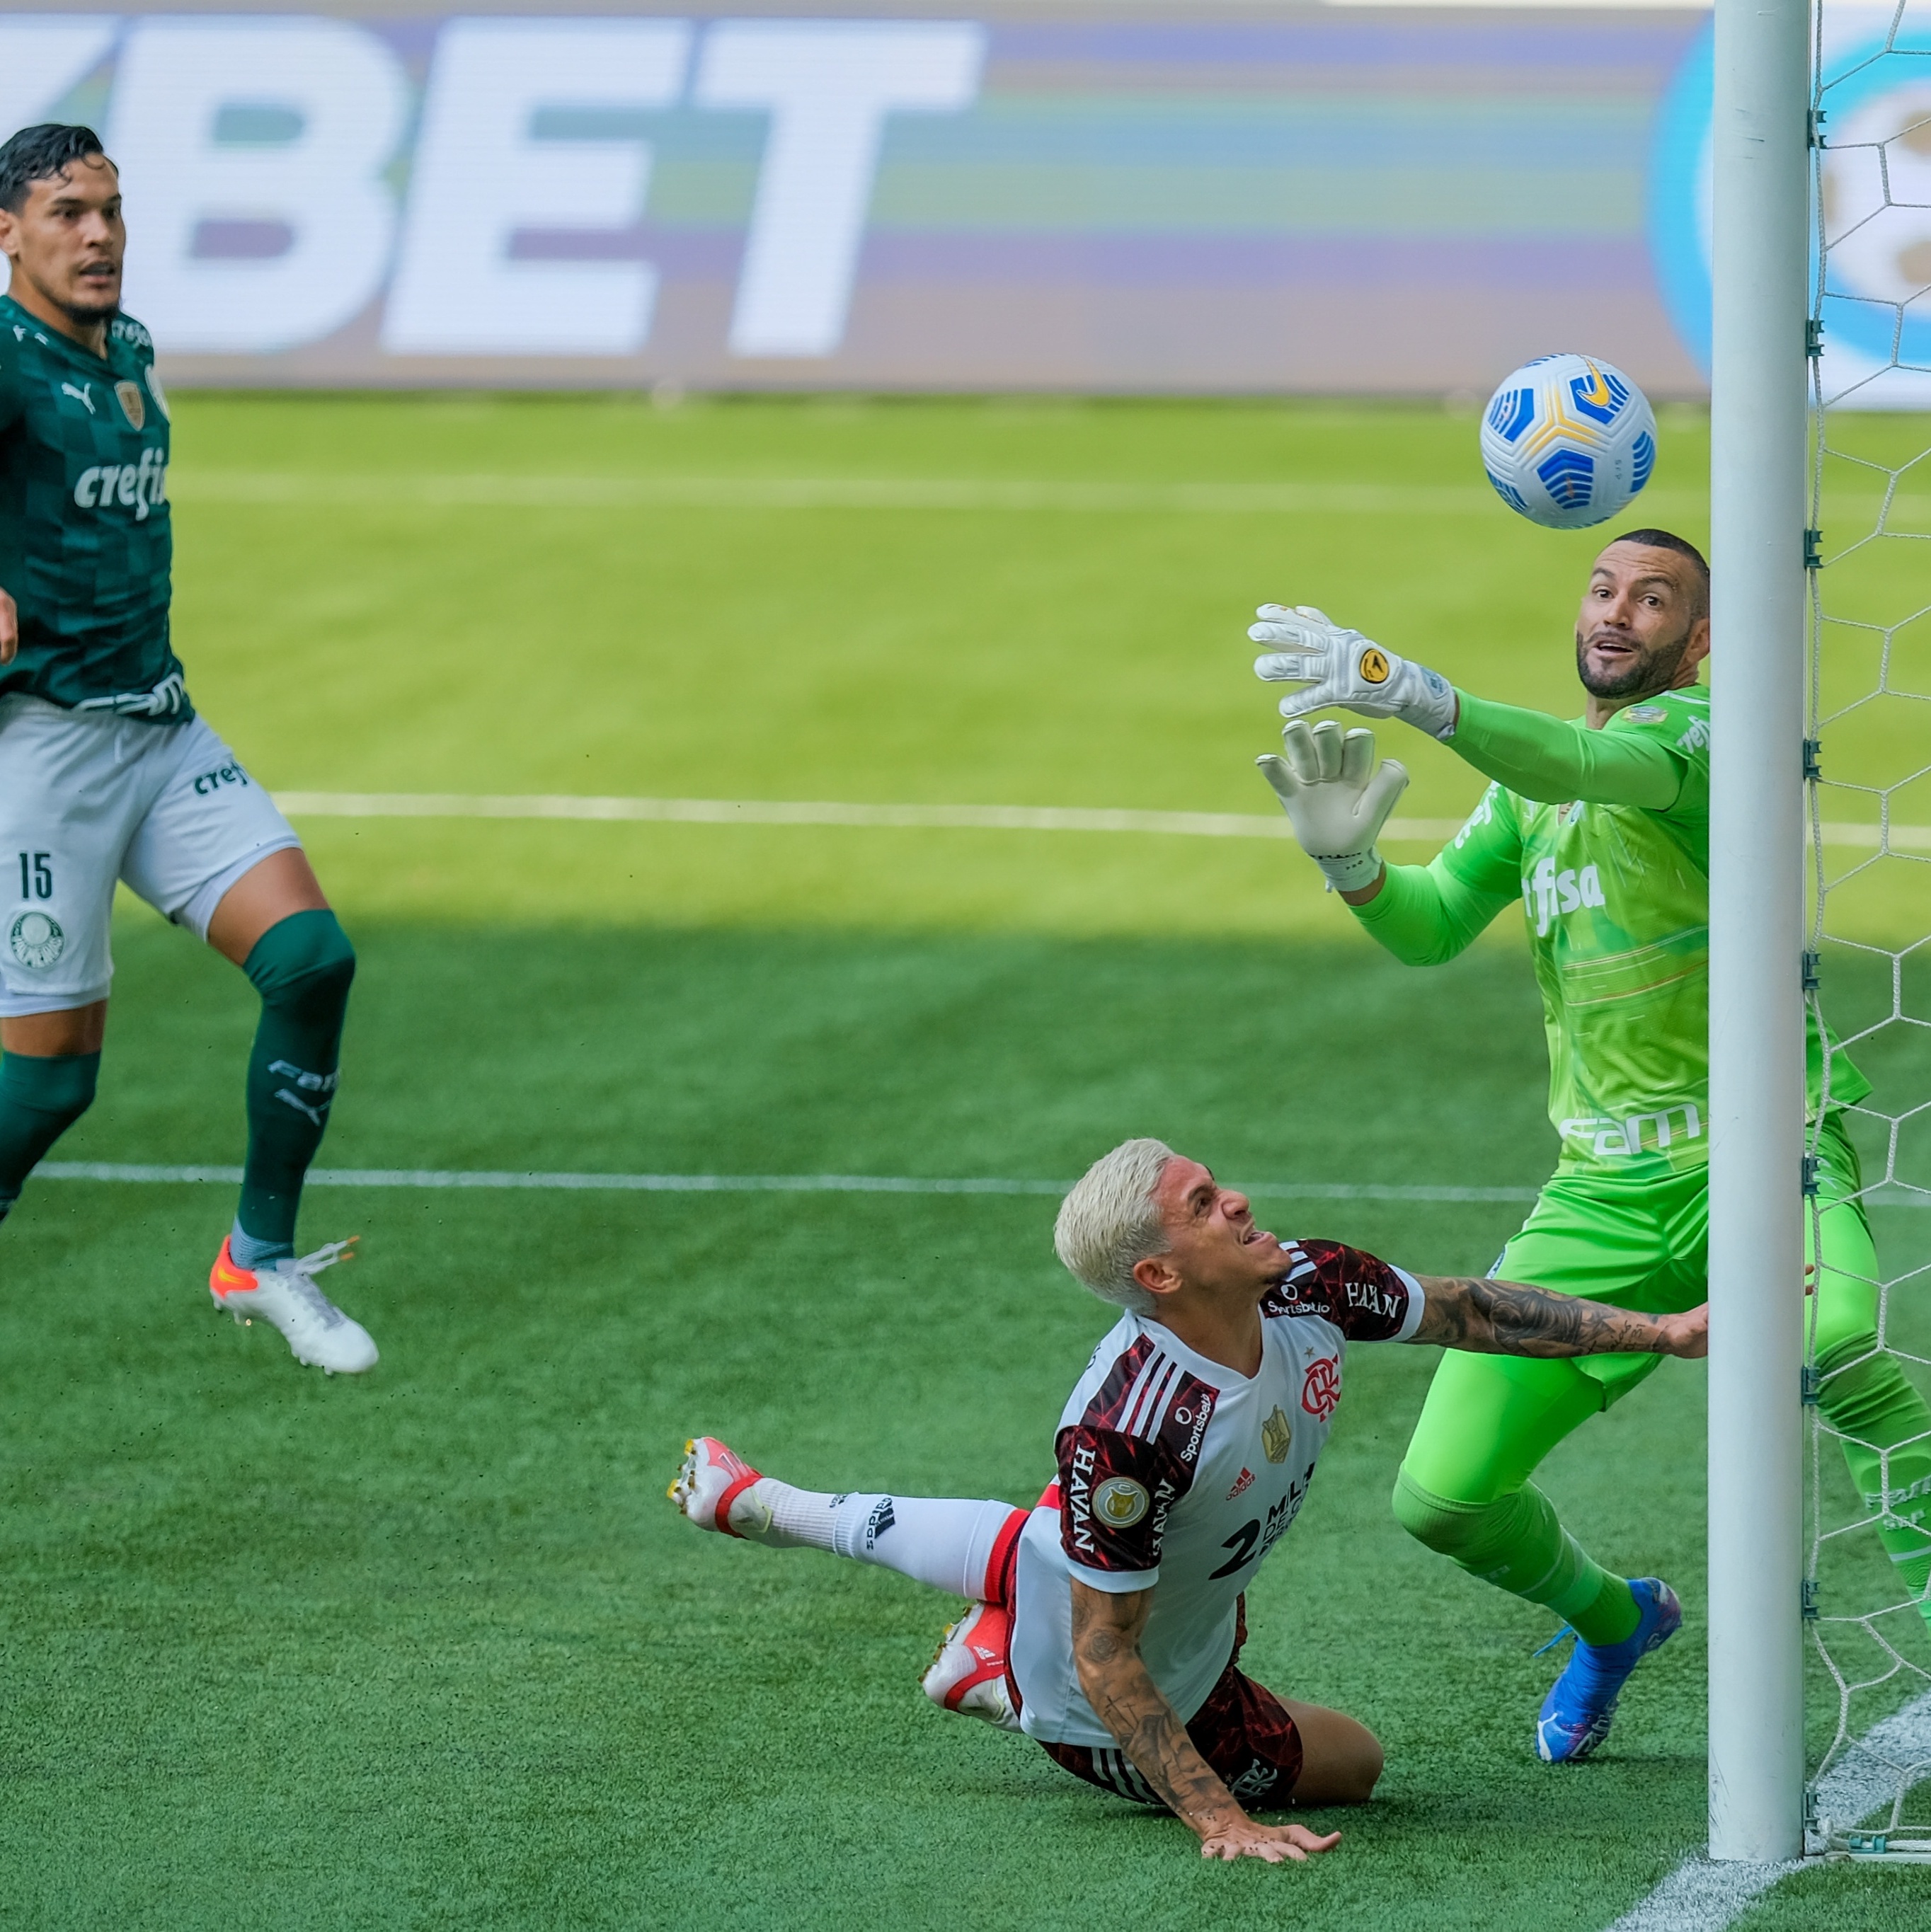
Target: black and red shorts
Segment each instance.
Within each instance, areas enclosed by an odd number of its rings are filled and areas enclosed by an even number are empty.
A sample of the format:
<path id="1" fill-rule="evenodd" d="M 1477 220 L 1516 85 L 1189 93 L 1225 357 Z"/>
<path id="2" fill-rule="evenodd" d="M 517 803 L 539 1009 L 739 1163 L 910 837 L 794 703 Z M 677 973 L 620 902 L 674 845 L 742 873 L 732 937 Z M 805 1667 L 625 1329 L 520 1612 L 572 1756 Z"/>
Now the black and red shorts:
<path id="1" fill-rule="evenodd" d="M 1304 1747 L 1291 1715 L 1274 1694 L 1241 1672 L 1237 1664 L 1247 1636 L 1244 1594 L 1237 1602 L 1236 1641 L 1226 1669 L 1186 1728 L 1194 1746 L 1245 1808 L 1262 1810 L 1286 1807 L 1302 1769 Z M 1092 1748 L 1038 1740 L 1050 1756 L 1072 1774 L 1101 1788 L 1164 1810 L 1167 1805 L 1122 1749 Z M 996 1541 L 984 1587 L 984 1600 L 1009 1607 L 1014 1603 L 1019 1538 L 1029 1513 L 1016 1510 Z M 1049 1486 L 1036 1506 L 1058 1507 L 1059 1496 L 1057 1482 Z M 1008 1665 L 1006 1684 L 1016 1711 L 1023 1706 L 1019 1688 Z"/>
<path id="2" fill-rule="evenodd" d="M 1251 1810 L 1284 1808 L 1302 1769 L 1302 1742 L 1291 1715 L 1272 1692 L 1241 1672 L 1232 1659 L 1207 1699 L 1185 1727 L 1195 1748 L 1243 1807 Z M 1145 1804 L 1167 1808 L 1123 1750 L 1042 1742 L 1042 1748 L 1062 1767 L 1089 1783 Z"/>

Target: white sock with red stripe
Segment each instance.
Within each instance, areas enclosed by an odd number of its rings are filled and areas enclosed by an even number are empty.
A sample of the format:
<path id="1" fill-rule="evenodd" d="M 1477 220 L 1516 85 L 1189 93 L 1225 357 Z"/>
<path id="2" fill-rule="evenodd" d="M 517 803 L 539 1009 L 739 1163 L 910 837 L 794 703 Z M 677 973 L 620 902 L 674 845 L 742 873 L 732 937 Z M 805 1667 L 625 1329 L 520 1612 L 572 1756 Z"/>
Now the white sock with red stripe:
<path id="1" fill-rule="evenodd" d="M 924 1498 L 868 1493 L 833 1494 L 803 1490 L 773 1478 L 762 1477 L 734 1502 L 731 1524 L 739 1533 L 772 1546 L 808 1546 L 888 1568 L 958 1597 L 975 1600 L 987 1594 L 988 1568 L 1001 1532 L 1014 1513 L 1013 1505 L 999 1501 Z M 755 1526 L 768 1510 L 770 1528 L 761 1531 Z"/>

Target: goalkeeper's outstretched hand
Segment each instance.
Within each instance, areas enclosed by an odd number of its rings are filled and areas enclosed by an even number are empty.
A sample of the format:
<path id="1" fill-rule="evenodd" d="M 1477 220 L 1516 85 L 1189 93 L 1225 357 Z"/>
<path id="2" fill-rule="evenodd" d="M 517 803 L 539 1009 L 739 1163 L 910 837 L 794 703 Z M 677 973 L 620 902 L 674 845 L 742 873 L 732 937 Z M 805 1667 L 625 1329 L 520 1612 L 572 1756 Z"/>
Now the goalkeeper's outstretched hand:
<path id="1" fill-rule="evenodd" d="M 1332 719 L 1312 726 L 1297 717 L 1283 728 L 1283 754 L 1263 755 L 1256 762 L 1287 812 L 1298 841 L 1338 892 L 1356 892 L 1373 886 L 1380 878 L 1383 863 L 1374 842 L 1410 778 L 1404 766 L 1392 759 L 1376 765 L 1374 734 L 1363 726 L 1343 730 Z"/>
<path id="2" fill-rule="evenodd" d="M 1458 713 L 1455 692 L 1437 673 L 1383 648 L 1359 632 L 1335 624 L 1316 608 L 1265 604 L 1248 633 L 1250 640 L 1274 647 L 1255 660 L 1254 671 L 1263 681 L 1300 682 L 1304 687 L 1280 700 L 1281 715 L 1292 720 L 1323 709 L 1340 706 L 1372 718 L 1396 718 L 1443 740 L 1452 735 Z"/>

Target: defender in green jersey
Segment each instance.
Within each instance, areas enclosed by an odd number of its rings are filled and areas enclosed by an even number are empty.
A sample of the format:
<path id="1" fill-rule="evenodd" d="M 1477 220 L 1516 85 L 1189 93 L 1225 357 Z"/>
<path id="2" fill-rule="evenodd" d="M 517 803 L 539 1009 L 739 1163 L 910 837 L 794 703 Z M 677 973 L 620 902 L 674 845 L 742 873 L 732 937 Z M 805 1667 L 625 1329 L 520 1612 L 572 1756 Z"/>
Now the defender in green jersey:
<path id="1" fill-rule="evenodd" d="M 298 1359 L 335 1372 L 367 1370 L 377 1359 L 373 1340 L 321 1293 L 314 1278 L 347 1244 L 296 1257 L 293 1241 L 301 1188 L 330 1111 L 354 956 L 285 818 L 190 704 L 170 638 L 170 420 L 147 331 L 119 309 L 125 236 L 118 174 L 89 129 L 47 124 L 22 130 L 0 147 L 0 243 L 11 268 L 0 310 L 0 1220 L 6 1217 L 32 1169 L 94 1098 L 112 974 L 109 925 L 117 880 L 243 968 L 263 1000 L 247 1083 L 248 1139 L 239 1211 L 210 1275 L 214 1301 L 240 1321 L 257 1315 L 281 1331 Z"/>
<path id="2" fill-rule="evenodd" d="M 1575 636 L 1588 712 L 1573 722 L 1480 700 L 1308 608 L 1263 608 L 1250 636 L 1274 647 L 1255 667 L 1263 677 L 1304 685 L 1284 703 L 1284 756 L 1260 760 L 1307 849 L 1366 928 L 1400 959 L 1423 965 L 1451 958 L 1511 905 L 1521 904 L 1542 1001 L 1551 1069 L 1550 1116 L 1561 1142 L 1557 1169 L 1496 1266 L 1497 1274 L 1644 1311 L 1687 1309 L 1707 1294 L 1709 706 L 1696 672 L 1708 649 L 1707 568 L 1692 547 L 1664 531 L 1638 530 L 1610 544 L 1594 565 Z M 1395 1513 L 1410 1532 L 1479 1577 L 1558 1611 L 1580 1640 L 1537 1723 L 1538 1751 L 1552 1762 L 1586 1758 L 1605 1736 L 1622 1684 L 1638 1660 L 1675 1628 L 1674 1600 L 1665 1584 L 1605 1572 L 1564 1529 L 1530 1474 L 1556 1443 L 1644 1378 L 1656 1362 L 1615 1355 L 1554 1364 L 1453 1356 L 1439 1370 L 1397 1482 Z M 1821 1042 L 1810 1041 L 1810 1100 L 1818 1137 L 1822 1253 L 1814 1255 L 1821 1399 L 1883 1544 L 1929 1619 L 1931 1409 L 1875 1340 L 1875 1258 L 1842 1109 L 1870 1090 L 1841 1053 L 1833 1052 L 1827 1104 Z M 1392 760 L 1376 769 L 1371 733 L 1303 718 L 1329 705 L 1412 723 L 1445 742 L 1491 781 L 1458 838 L 1427 867 L 1386 866 L 1374 841 L 1407 779 Z"/>

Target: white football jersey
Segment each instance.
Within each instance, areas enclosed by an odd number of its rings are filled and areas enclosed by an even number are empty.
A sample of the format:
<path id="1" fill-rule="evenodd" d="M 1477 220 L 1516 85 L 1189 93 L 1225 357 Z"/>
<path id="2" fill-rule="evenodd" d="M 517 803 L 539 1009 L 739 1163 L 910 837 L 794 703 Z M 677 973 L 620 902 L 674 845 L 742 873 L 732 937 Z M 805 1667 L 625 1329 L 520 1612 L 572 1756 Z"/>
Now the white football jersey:
<path id="1" fill-rule="evenodd" d="M 1409 1340 L 1422 1318 L 1424 1294 L 1412 1275 L 1360 1251 L 1326 1241 L 1288 1242 L 1290 1274 L 1263 1300 L 1263 1360 L 1251 1378 L 1196 1354 L 1158 1322 L 1126 1314 L 1102 1341 L 1063 1412 L 1056 1442 L 1059 1480 L 1030 1518 L 1020 1542 L 1010 1658 L 1026 1732 L 1044 1741 L 1107 1748 L 1118 1742 L 1091 1708 L 1080 1687 L 1072 1652 L 1070 1578 L 1110 1593 L 1158 1589 L 1140 1648 L 1151 1676 L 1184 1722 L 1199 1710 L 1233 1654 L 1239 1596 L 1302 1507 L 1341 1394 L 1347 1340 Z"/>

